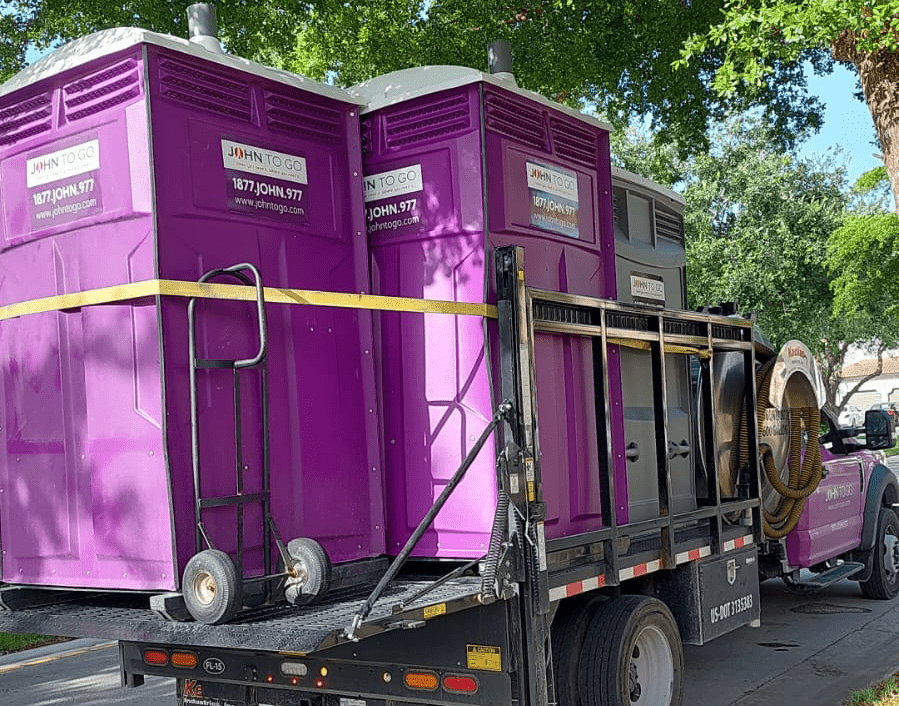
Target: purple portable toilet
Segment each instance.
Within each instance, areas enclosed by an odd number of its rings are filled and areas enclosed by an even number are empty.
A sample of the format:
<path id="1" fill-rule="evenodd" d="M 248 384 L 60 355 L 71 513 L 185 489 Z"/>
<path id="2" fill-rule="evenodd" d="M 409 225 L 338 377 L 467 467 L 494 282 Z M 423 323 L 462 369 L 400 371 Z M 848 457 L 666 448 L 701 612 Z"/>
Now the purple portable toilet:
<path id="1" fill-rule="evenodd" d="M 514 80 L 459 67 L 433 66 L 400 71 L 372 79 L 349 90 L 364 103 L 362 129 L 367 228 L 372 255 L 372 285 L 374 293 L 473 303 L 495 303 L 494 249 L 508 244 L 524 245 L 527 277 L 530 286 L 612 299 L 616 293 L 608 125 L 514 85 Z M 388 551 L 394 552 L 406 541 L 493 415 L 499 396 L 496 324 L 472 316 L 384 313 L 380 315 L 381 408 L 385 450 Z M 547 505 L 546 536 L 553 539 L 602 527 L 591 342 L 579 337 L 539 334 L 535 350 L 543 489 Z M 487 545 L 496 502 L 495 449 L 484 450 L 417 546 L 415 556 L 462 559 L 482 556 Z M 617 440 L 616 487 L 624 482 L 623 431 L 620 416 L 613 424 L 613 438 Z M 617 371 L 618 350 L 610 351 L 611 366 Z M 612 391 L 614 404 L 620 408 L 620 391 Z M 628 508 L 615 506 L 624 519 Z"/>
<path id="2" fill-rule="evenodd" d="M 358 106 L 345 91 L 167 36 L 132 28 L 99 32 L 63 46 L 0 87 L 0 304 L 146 281 L 164 293 L 116 303 L 70 308 L 5 320 L 0 327 L 0 421 L 5 447 L 0 456 L 0 521 L 3 582 L 101 589 L 175 590 L 197 546 L 192 461 L 187 299 L 168 295 L 171 280 L 196 282 L 209 271 L 245 262 L 256 267 L 265 286 L 359 293 L 368 290 L 369 268 L 364 234 Z M 383 554 L 385 546 L 370 314 L 359 310 L 267 304 L 271 514 L 284 542 L 299 537 L 316 539 L 335 565 Z M 204 528 L 215 547 L 241 559 L 244 578 L 263 574 L 263 505 L 248 497 L 264 493 L 262 369 L 233 370 L 197 370 L 198 443 L 202 498 L 240 497 L 236 502 L 202 510 Z M 231 361 L 253 357 L 260 346 L 256 304 L 204 299 L 196 304 L 197 357 Z M 241 396 L 239 422 L 235 422 L 235 384 Z M 214 281 L 241 284 L 228 276 Z"/>

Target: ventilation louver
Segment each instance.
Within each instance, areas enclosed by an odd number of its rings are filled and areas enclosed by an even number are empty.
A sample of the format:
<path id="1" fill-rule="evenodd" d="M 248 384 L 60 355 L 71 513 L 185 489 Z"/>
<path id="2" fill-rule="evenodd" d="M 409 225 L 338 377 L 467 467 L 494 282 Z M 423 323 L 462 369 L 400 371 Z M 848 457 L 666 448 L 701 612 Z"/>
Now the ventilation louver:
<path id="1" fill-rule="evenodd" d="M 680 242 L 684 240 L 684 234 L 683 217 L 679 215 L 662 210 L 656 206 L 655 213 L 656 235 Z"/>
<path id="2" fill-rule="evenodd" d="M 385 119 L 386 144 L 387 148 L 396 148 L 437 139 L 446 139 L 471 128 L 470 104 L 466 92 L 450 96 L 444 95 L 437 100 L 424 104 L 417 104 L 414 108 L 395 112 L 387 115 Z"/>
<path id="3" fill-rule="evenodd" d="M 737 327 L 731 327 L 716 325 L 712 325 L 712 336 L 717 339 L 734 340 L 742 340 L 742 329 Z"/>
<path id="4" fill-rule="evenodd" d="M 594 320 L 593 310 L 586 308 L 543 302 L 535 302 L 534 307 L 534 318 L 539 321 L 589 325 L 598 323 Z"/>
<path id="5" fill-rule="evenodd" d="M 159 65 L 159 82 L 161 94 L 172 100 L 214 113 L 220 116 L 226 116 L 246 122 L 251 122 L 252 117 L 250 87 L 245 83 L 170 59 L 162 59 Z"/>
<path id="6" fill-rule="evenodd" d="M 487 128 L 519 142 L 544 151 L 548 151 L 548 144 L 547 131 L 543 112 L 529 105 L 492 93 L 487 93 L 485 111 Z"/>
<path id="7" fill-rule="evenodd" d="M 365 119 L 361 120 L 360 126 L 361 138 L 361 147 L 363 154 L 367 154 L 371 153 L 373 149 L 372 138 L 372 121 L 369 117 Z"/>
<path id="8" fill-rule="evenodd" d="M 137 61 L 133 59 L 128 59 L 112 66 L 64 85 L 63 90 L 63 107 L 65 119 L 69 121 L 76 121 L 138 97 L 142 91 Z"/>
<path id="9" fill-rule="evenodd" d="M 648 331 L 652 330 L 649 317 L 641 314 L 629 314 L 613 312 L 609 312 L 607 319 L 607 327 L 637 331 Z"/>
<path id="10" fill-rule="evenodd" d="M 48 91 L 28 98 L 22 101 L 0 110 L 0 145 L 11 145 L 51 129 L 52 123 L 52 106 L 51 95 Z"/>
<path id="11" fill-rule="evenodd" d="M 670 320 L 665 319 L 663 329 L 665 334 L 679 335 L 697 337 L 705 337 L 707 333 L 705 324 L 697 322 Z"/>
<path id="12" fill-rule="evenodd" d="M 342 115 L 339 111 L 289 97 L 270 91 L 265 91 L 265 116 L 266 124 L 269 128 L 320 143 L 332 144 L 341 140 L 343 129 Z"/>
<path id="13" fill-rule="evenodd" d="M 568 121 L 564 121 L 550 117 L 550 130 L 553 143 L 554 153 L 568 159 L 588 166 L 595 167 L 597 160 L 598 145 L 596 133 L 581 128 Z"/>

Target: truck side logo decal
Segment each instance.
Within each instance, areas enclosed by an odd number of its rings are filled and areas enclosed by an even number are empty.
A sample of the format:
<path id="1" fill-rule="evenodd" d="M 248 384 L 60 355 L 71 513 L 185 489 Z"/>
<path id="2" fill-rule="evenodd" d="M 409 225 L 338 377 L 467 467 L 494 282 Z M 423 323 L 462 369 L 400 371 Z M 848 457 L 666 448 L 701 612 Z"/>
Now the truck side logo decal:
<path id="1" fill-rule="evenodd" d="M 223 661 L 214 657 L 209 657 L 203 663 L 203 669 L 208 673 L 215 675 L 222 674 L 225 670 L 225 665 Z"/>
<path id="2" fill-rule="evenodd" d="M 202 685 L 195 680 L 188 680 L 190 679 L 184 681 L 184 686 L 183 697 L 203 697 L 203 690 Z"/>

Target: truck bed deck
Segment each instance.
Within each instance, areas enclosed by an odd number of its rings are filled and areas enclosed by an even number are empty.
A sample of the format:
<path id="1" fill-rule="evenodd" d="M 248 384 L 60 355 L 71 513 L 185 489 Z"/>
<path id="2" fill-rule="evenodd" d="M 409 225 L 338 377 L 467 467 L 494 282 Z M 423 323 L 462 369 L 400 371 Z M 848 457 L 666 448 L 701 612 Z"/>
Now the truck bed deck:
<path id="1" fill-rule="evenodd" d="M 169 621 L 150 609 L 146 594 L 130 594 L 60 593 L 58 602 L 14 610 L 0 610 L 0 631 L 35 633 L 70 637 L 85 637 L 182 645 L 307 653 L 332 646 L 346 640 L 343 634 L 371 590 L 367 588 L 333 596 L 314 606 L 297 607 L 284 604 L 265 606 L 244 611 L 228 624 L 218 625 Z M 393 583 L 374 607 L 356 634 L 361 638 L 389 630 L 414 626 L 432 615 L 453 613 L 478 604 L 481 582 L 479 577 L 464 577 L 451 580 L 429 592 L 410 606 L 405 605 L 434 580 L 401 579 Z"/>

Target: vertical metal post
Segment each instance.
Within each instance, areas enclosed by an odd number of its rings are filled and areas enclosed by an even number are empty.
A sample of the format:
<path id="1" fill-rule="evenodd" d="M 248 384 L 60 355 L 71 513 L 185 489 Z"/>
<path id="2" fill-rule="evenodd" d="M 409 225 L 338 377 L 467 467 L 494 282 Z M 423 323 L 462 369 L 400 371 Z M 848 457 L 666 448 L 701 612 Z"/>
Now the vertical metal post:
<path id="1" fill-rule="evenodd" d="M 240 374 L 238 368 L 233 368 L 235 437 L 236 451 L 235 455 L 236 463 L 236 476 L 235 483 L 236 493 L 238 497 L 242 496 L 244 491 L 243 466 L 243 448 L 240 380 Z M 244 505 L 241 501 L 236 504 L 237 519 L 236 523 L 237 539 L 236 547 L 237 557 L 236 563 L 239 576 L 243 576 L 244 542 Z"/>
<path id="2" fill-rule="evenodd" d="M 711 323 L 706 322 L 707 344 L 709 353 L 708 366 L 708 384 L 702 387 L 703 401 L 702 408 L 705 419 L 701 420 L 700 433 L 706 432 L 706 467 L 710 469 L 709 481 L 712 485 L 711 499 L 717 509 L 716 515 L 709 519 L 712 523 L 711 532 L 712 551 L 717 554 L 722 550 L 722 530 L 721 493 L 718 463 L 717 440 L 717 423 L 714 404 L 715 357 L 713 327 Z"/>
<path id="3" fill-rule="evenodd" d="M 192 298 L 188 304 L 189 354 L 189 377 L 190 399 L 192 470 L 194 489 L 195 539 L 195 552 L 201 552 L 203 539 L 202 531 L 200 470 L 198 390 L 197 385 L 197 365 L 195 315 L 196 299 Z"/>
<path id="4" fill-rule="evenodd" d="M 742 341 L 748 338 L 751 347 L 744 354 L 744 374 L 746 381 L 746 395 L 745 404 L 747 423 L 747 433 L 750 440 L 748 457 L 750 485 L 749 498 L 761 498 L 761 471 L 758 455 L 758 428 L 756 411 L 757 407 L 757 396 L 755 370 L 755 328 L 751 326 L 745 329 L 746 335 L 741 337 Z M 752 511 L 753 533 L 756 545 L 764 541 L 763 517 L 762 519 L 763 505 L 761 501 Z"/>
<path id="5" fill-rule="evenodd" d="M 260 369 L 260 377 L 262 406 L 263 452 L 263 552 L 264 569 L 266 573 L 272 574 L 276 571 L 272 563 L 271 548 L 272 536 L 270 518 L 271 507 L 270 486 L 270 454 L 268 392 L 268 380 L 267 363 L 263 363 Z"/>
<path id="6" fill-rule="evenodd" d="M 675 567 L 673 525 L 671 503 L 672 493 L 669 454 L 669 438 L 667 426 L 667 390 L 664 325 L 664 315 L 660 313 L 655 317 L 658 339 L 651 343 L 651 358 L 657 465 L 659 513 L 661 517 L 667 518 L 667 522 L 661 529 L 662 563 L 665 568 Z"/>
<path id="7" fill-rule="evenodd" d="M 605 471 L 600 473 L 601 510 L 603 514 L 603 524 L 611 529 L 611 536 L 604 544 L 605 575 L 618 582 L 618 548 L 617 513 L 614 477 L 615 471 L 614 453 L 611 426 L 611 410 L 609 368 L 609 345 L 607 339 L 607 313 L 605 309 L 598 309 L 601 325 L 601 335 L 599 339 L 594 338 L 592 342 L 593 358 L 594 394 L 595 399 L 598 448 L 601 467 L 604 459 Z"/>
<path id="8" fill-rule="evenodd" d="M 503 399 L 513 400 L 514 409 L 506 428 L 505 438 L 517 444 L 524 458 L 526 488 L 524 494 L 512 491 L 510 495 L 517 524 L 520 556 L 525 568 L 521 589 L 517 614 L 521 630 L 521 639 L 515 649 L 522 672 L 522 706 L 548 706 L 551 688 L 548 682 L 549 630 L 547 616 L 550 608 L 544 531 L 545 508 L 541 491 L 534 388 L 533 343 L 534 338 L 530 299 L 525 284 L 522 248 L 508 246 L 496 250 L 497 290 L 501 355 Z"/>

